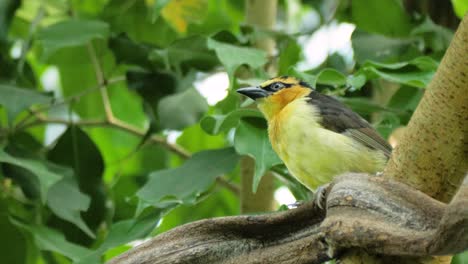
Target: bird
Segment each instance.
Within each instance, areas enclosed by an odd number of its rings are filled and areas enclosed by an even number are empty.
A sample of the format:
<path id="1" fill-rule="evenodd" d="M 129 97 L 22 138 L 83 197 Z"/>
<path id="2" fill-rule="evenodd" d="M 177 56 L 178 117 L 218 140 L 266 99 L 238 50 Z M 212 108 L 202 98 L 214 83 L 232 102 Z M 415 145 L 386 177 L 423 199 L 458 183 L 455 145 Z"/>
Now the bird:
<path id="1" fill-rule="evenodd" d="M 254 100 L 267 121 L 268 125 L 268 136 L 273 149 L 284 163 L 291 174 L 300 182 L 312 191 L 317 191 L 318 187 L 325 186 L 331 182 L 335 176 L 348 172 L 355 172 L 376 173 L 382 170 L 391 154 L 392 148 L 367 121 L 335 98 L 321 93 L 312 88 L 309 84 L 297 78 L 288 76 L 280 76 L 268 80 L 256 87 L 246 87 L 237 89 L 237 92 Z"/>

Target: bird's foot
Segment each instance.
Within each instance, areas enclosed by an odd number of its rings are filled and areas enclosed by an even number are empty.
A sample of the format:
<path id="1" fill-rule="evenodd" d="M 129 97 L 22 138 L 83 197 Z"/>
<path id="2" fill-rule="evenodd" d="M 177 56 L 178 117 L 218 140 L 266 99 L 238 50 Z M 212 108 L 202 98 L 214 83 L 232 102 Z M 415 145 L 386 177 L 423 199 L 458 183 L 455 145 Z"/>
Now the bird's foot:
<path id="1" fill-rule="evenodd" d="M 326 209 L 326 199 L 329 191 L 330 185 L 330 183 L 324 185 L 322 185 L 317 188 L 314 194 L 313 203 L 319 208 L 323 210 Z"/>

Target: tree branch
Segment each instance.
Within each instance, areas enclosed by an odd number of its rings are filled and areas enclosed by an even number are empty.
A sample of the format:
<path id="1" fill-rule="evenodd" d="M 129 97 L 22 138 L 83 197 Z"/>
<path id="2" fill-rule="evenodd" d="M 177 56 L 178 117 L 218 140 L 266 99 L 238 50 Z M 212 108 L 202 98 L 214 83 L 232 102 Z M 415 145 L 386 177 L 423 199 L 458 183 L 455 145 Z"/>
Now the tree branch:
<path id="1" fill-rule="evenodd" d="M 467 123 L 468 109 L 468 13 L 461 23 L 435 74 L 408 125 L 385 170 L 385 175 L 406 183 L 444 202 L 448 202 L 454 195 L 468 169 L 468 127 Z"/>
<path id="2" fill-rule="evenodd" d="M 165 233 L 111 260 L 108 264 L 161 263 L 297 263 L 321 263 L 334 257 L 350 248 L 360 248 L 370 253 L 413 257 L 452 254 L 468 250 L 468 181 L 450 204 L 446 205 L 404 184 L 381 177 L 371 176 L 364 174 L 348 174 L 337 178 L 329 188 L 326 213 L 310 203 L 296 209 L 264 215 L 227 217 L 203 220 L 179 227 Z"/>

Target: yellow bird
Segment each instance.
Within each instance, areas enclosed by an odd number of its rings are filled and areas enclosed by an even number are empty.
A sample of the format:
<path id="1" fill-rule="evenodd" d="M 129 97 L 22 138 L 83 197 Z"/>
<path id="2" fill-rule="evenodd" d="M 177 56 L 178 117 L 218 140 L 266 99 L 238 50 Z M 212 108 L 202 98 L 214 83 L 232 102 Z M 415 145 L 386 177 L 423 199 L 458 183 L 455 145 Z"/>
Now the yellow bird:
<path id="1" fill-rule="evenodd" d="M 291 174 L 307 187 L 312 190 L 331 181 L 333 177 L 346 172 L 360 172 L 375 173 L 382 170 L 391 152 L 391 147 L 371 126 L 368 122 L 333 97 L 321 94 L 311 88 L 308 84 L 293 77 L 283 76 L 268 80 L 259 86 L 238 89 L 237 92 L 253 99 L 257 102 L 258 107 L 265 117 L 268 123 L 268 134 L 273 148 L 286 165 Z"/>

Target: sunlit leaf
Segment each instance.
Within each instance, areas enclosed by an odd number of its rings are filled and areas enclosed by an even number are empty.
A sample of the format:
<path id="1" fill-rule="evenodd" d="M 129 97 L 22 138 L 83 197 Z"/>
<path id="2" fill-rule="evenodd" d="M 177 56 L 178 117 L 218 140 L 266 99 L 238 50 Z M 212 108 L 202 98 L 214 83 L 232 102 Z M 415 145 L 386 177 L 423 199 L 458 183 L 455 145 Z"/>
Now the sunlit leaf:
<path id="1" fill-rule="evenodd" d="M 275 165 L 283 163 L 282 162 L 272 148 L 265 129 L 258 128 L 246 122 L 240 122 L 236 130 L 234 141 L 235 148 L 238 153 L 251 156 L 255 159 L 255 171 L 252 189 L 255 192 L 262 177 L 268 169 Z"/>
<path id="2" fill-rule="evenodd" d="M 180 33 L 186 33 L 187 31 L 188 24 L 193 23 L 199 22 L 205 17 L 207 9 L 207 0 L 194 0 L 176 1 L 172 0 L 167 3 L 161 10 L 161 14 L 164 18 L 167 21 Z M 156 0 L 156 4 L 159 10 L 160 6 L 157 2 L 164 2 L 164 0 Z"/>
<path id="3" fill-rule="evenodd" d="M 462 19 L 464 15 L 468 12 L 468 2 L 464 0 L 451 0 L 453 7 L 457 16 L 461 19 Z M 464 254 L 467 256 L 466 258 L 468 262 L 468 254 Z"/>

